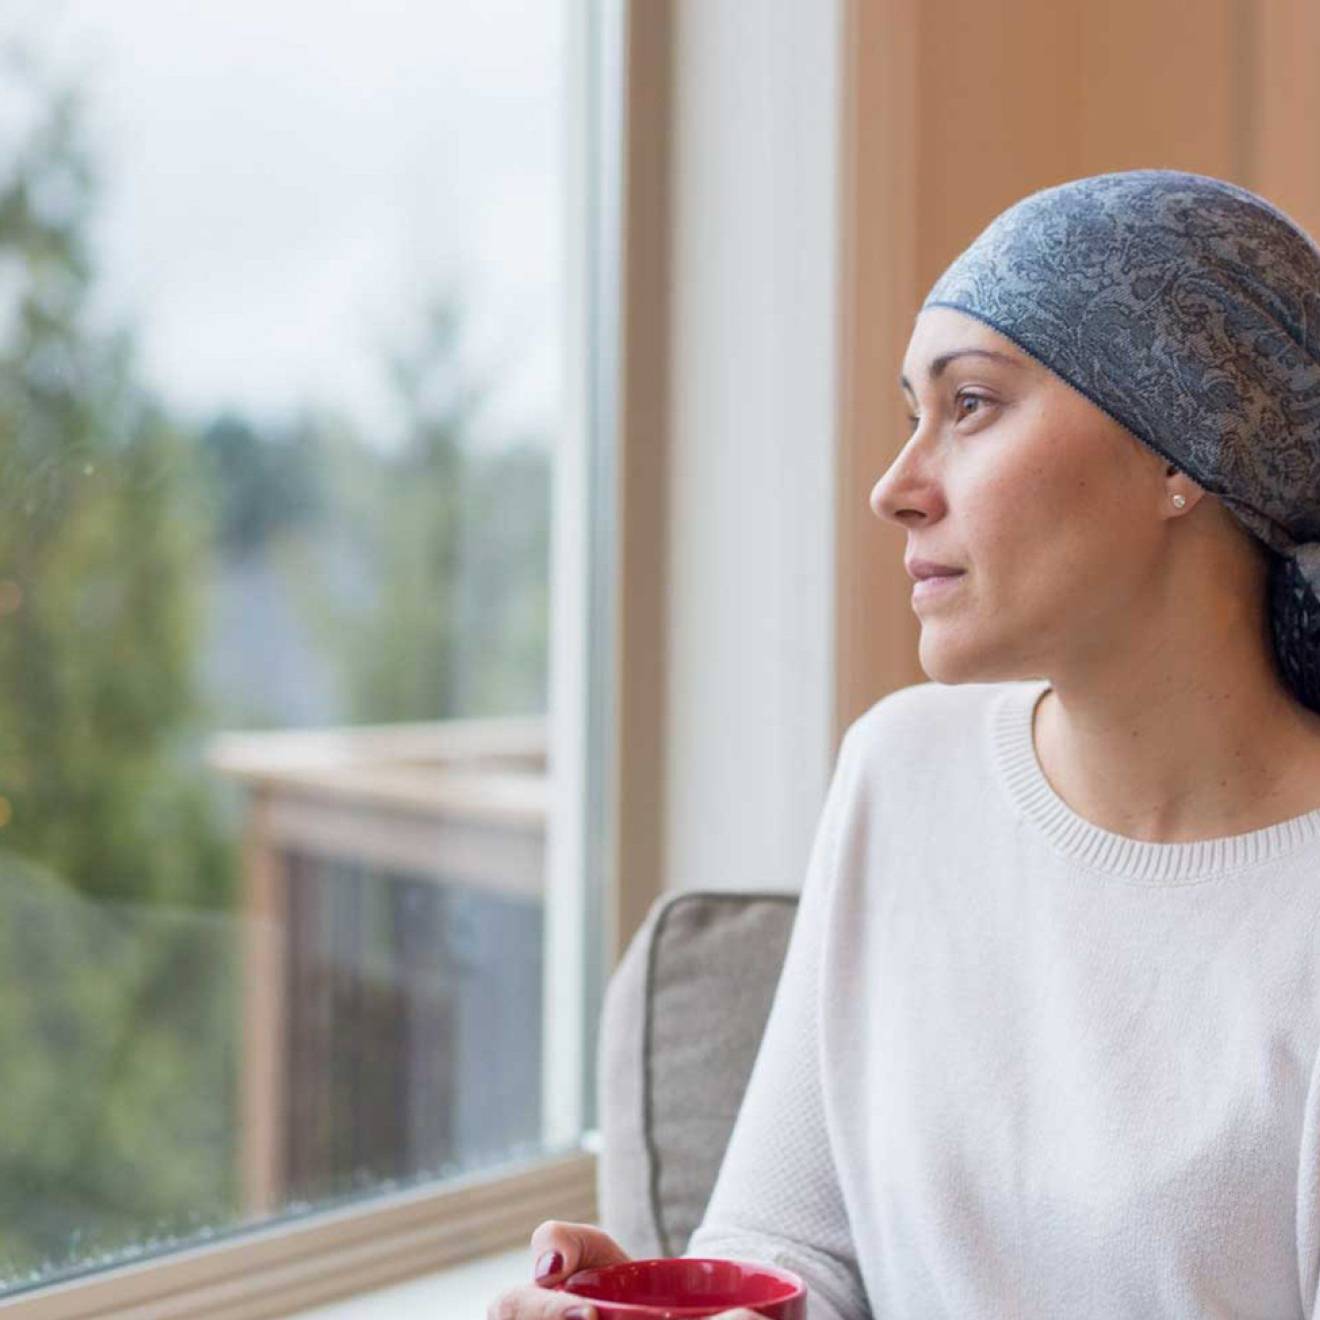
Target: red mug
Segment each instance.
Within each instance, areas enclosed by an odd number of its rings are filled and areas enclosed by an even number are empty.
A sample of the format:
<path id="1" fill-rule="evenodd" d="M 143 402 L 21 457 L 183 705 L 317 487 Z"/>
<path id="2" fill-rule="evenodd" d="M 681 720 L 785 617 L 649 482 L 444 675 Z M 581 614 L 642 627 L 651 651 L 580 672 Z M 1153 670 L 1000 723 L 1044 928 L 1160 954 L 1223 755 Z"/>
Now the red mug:
<path id="1" fill-rule="evenodd" d="M 562 1280 L 555 1288 L 591 1302 L 601 1320 L 696 1320 L 740 1307 L 748 1308 L 769 1320 L 806 1320 L 807 1287 L 801 1278 L 790 1271 L 753 1262 L 723 1259 L 686 1257 L 646 1259 L 581 1270 Z"/>

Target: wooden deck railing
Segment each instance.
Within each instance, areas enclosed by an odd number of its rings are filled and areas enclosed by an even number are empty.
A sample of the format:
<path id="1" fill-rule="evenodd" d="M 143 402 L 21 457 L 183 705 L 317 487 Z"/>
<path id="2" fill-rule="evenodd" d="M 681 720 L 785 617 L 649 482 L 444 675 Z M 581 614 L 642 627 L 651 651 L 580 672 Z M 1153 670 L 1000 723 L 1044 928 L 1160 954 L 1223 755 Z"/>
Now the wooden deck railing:
<path id="1" fill-rule="evenodd" d="M 244 787 L 242 922 L 245 953 L 241 1061 L 241 1174 L 246 1211 L 254 1216 L 507 1155 L 536 1142 L 540 1130 L 542 905 L 547 801 L 545 722 L 533 720 L 487 720 L 220 735 L 210 747 L 209 764 Z"/>

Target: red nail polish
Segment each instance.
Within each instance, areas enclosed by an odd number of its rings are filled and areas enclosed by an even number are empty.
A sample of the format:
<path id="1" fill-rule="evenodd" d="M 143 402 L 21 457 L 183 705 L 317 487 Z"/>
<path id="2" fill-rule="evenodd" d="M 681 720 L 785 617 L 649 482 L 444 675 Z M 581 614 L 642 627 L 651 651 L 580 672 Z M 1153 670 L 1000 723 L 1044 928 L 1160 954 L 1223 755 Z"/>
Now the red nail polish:
<path id="1" fill-rule="evenodd" d="M 557 1251 L 547 1251 L 538 1259 L 535 1269 L 535 1277 L 538 1282 L 561 1271 L 563 1267 L 563 1258 L 561 1253 Z"/>

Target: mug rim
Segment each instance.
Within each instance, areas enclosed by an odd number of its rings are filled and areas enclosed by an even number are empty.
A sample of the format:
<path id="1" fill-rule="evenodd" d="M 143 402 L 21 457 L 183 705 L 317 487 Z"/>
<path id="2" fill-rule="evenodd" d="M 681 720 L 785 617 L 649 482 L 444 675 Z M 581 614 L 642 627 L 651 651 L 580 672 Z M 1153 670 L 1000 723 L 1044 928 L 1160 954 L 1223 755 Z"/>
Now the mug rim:
<path id="1" fill-rule="evenodd" d="M 590 1266 L 577 1270 L 554 1286 L 555 1290 L 567 1292 L 569 1281 L 581 1274 L 610 1271 L 628 1266 L 668 1263 L 678 1260 L 696 1263 L 731 1264 L 769 1274 L 790 1285 L 794 1290 L 782 1297 L 756 1305 L 779 1305 L 806 1297 L 806 1284 L 800 1275 L 781 1266 L 735 1257 L 682 1257 L 647 1257 L 601 1266 Z M 727 1304 L 708 1303 L 694 1306 L 675 1306 L 653 1303 L 639 1303 L 583 1297 L 590 1304 L 644 1317 L 655 1317 L 659 1311 L 677 1320 L 703 1320 L 729 1308 Z M 718 1305 L 719 1310 L 712 1311 L 712 1305 Z"/>

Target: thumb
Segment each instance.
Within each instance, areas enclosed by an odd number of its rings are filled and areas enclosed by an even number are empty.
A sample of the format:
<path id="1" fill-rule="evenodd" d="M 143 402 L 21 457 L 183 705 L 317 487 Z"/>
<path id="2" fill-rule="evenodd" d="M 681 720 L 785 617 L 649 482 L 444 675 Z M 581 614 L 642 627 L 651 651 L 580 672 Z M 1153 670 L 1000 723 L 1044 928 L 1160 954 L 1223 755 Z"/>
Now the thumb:
<path id="1" fill-rule="evenodd" d="M 589 1224 L 550 1220 L 544 1222 L 533 1232 L 530 1245 L 535 1282 L 543 1286 L 552 1286 L 579 1269 L 622 1263 L 632 1259 L 605 1231 Z"/>

